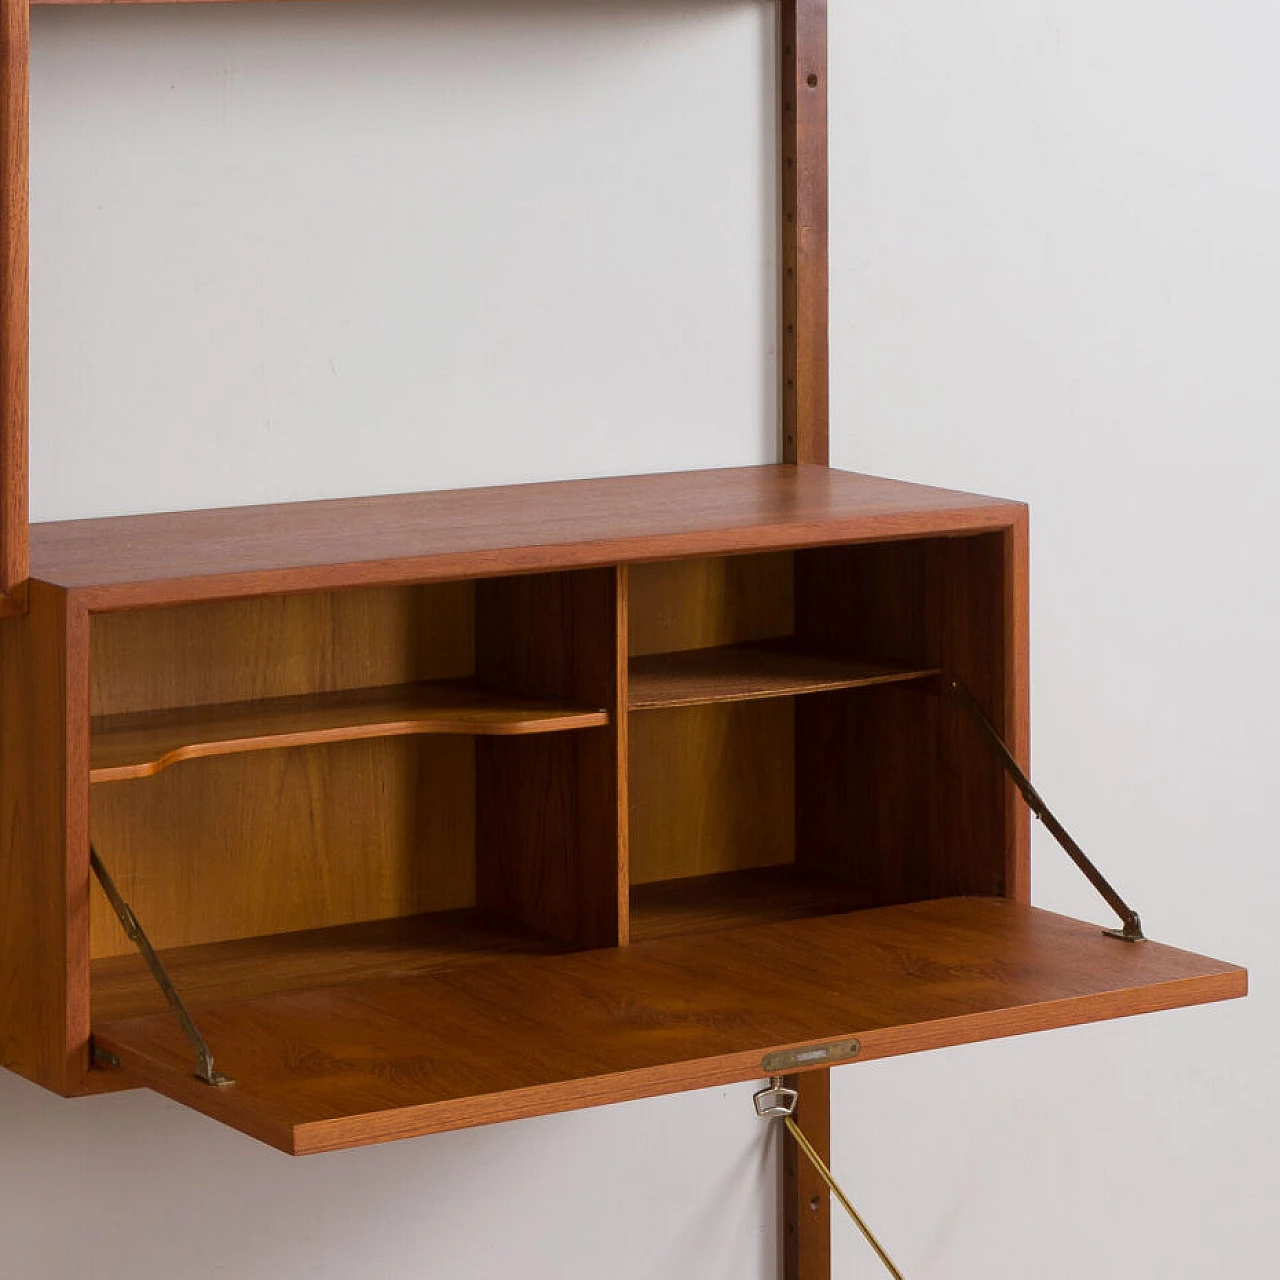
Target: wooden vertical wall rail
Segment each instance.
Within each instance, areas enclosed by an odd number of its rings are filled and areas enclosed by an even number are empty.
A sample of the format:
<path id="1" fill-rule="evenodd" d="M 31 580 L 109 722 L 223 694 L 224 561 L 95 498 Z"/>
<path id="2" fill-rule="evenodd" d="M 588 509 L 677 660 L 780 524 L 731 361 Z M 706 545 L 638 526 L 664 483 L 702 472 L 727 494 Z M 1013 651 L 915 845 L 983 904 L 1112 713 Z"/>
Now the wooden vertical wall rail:
<path id="1" fill-rule="evenodd" d="M 0 616 L 24 611 L 28 569 L 28 314 L 29 278 L 28 253 L 29 181 L 29 10 L 27 0 L 0 0 Z"/>
<path id="2" fill-rule="evenodd" d="M 827 13 L 825 0 L 780 0 L 780 148 L 782 299 L 781 336 L 782 461 L 829 466 Z M 801 1157 L 793 1138 L 783 1137 L 783 1280 L 830 1280 L 830 1197 L 814 1171 Z M 824 1158 L 830 1160 L 830 1071 L 815 1071 L 787 1080 L 799 1093 L 797 1117 L 809 1139 Z"/>
<path id="3" fill-rule="evenodd" d="M 782 314 L 782 377 L 783 461 L 828 465 L 828 150 L 827 127 L 827 0 L 781 0 L 780 46 L 781 64 Z"/>
<path id="4" fill-rule="evenodd" d="M 831 1196 L 820 1176 L 801 1152 L 790 1134 L 784 1135 L 783 1174 L 784 1215 L 783 1270 L 785 1280 L 829 1280 L 831 1273 Z M 825 1162 L 830 1166 L 830 1070 L 820 1070 L 785 1078 L 786 1086 L 797 1089 L 799 1096 L 795 1117 L 802 1130 Z"/>

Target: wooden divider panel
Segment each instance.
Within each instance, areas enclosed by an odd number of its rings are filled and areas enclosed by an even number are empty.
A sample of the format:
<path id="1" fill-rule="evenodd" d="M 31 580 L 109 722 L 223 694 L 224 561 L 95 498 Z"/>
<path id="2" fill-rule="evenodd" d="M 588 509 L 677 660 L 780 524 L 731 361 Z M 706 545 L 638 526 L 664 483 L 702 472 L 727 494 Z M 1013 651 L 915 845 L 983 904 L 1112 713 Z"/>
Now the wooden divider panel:
<path id="1" fill-rule="evenodd" d="M 619 570 L 611 568 L 486 580 L 477 584 L 477 676 L 497 686 L 606 709 L 611 719 L 607 727 L 529 738 L 485 739 L 477 744 L 477 855 L 479 904 L 582 947 L 619 946 L 627 937 L 625 760 L 619 732 L 625 732 L 625 581 Z"/>

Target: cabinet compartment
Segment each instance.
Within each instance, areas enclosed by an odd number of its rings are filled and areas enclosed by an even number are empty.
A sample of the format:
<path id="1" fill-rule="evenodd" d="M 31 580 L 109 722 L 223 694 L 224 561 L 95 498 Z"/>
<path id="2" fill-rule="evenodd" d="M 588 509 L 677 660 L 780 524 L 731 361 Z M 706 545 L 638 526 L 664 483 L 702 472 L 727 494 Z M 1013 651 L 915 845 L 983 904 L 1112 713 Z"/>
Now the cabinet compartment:
<path id="1" fill-rule="evenodd" d="M 632 937 L 643 938 L 967 893 L 1003 894 L 1017 840 L 1002 775 L 942 694 L 941 674 L 960 676 L 1004 723 L 1006 552 L 999 534 L 802 550 L 787 554 L 632 567 L 629 573 L 631 668 L 629 731 Z M 674 679 L 668 703 L 651 700 L 657 646 Z"/>
<path id="2" fill-rule="evenodd" d="M 618 942 L 616 793 L 608 813 L 608 777 L 616 775 L 615 656 L 609 621 L 616 613 L 614 572 L 603 570 L 486 581 L 317 593 L 99 615 L 91 620 L 91 761 L 150 736 L 198 744 L 191 756 L 132 780 L 100 779 L 91 788 L 91 830 L 104 860 L 156 946 L 199 1001 L 357 979 L 370 973 L 451 967 L 516 953 Z M 96 891 L 90 898 L 94 1010 L 119 1015 L 154 1007 L 156 993 L 107 903 Z M 414 723 L 404 712 L 441 703 L 449 693 L 448 715 Z M 399 720 L 372 714 L 389 705 Z"/>

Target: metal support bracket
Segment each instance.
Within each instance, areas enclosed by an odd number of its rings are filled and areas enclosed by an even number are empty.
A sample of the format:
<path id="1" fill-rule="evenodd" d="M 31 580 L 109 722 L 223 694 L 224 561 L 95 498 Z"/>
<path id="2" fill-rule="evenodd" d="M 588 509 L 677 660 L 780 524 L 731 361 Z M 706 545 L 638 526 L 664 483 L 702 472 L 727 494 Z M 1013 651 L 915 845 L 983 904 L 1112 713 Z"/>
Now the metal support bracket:
<path id="1" fill-rule="evenodd" d="M 124 900 L 94 847 L 90 845 L 90 864 L 125 932 L 137 948 L 166 998 L 197 1058 L 195 1076 L 209 1086 L 224 1087 L 236 1083 L 230 1078 L 216 1070 L 210 1049 L 132 910 Z M 95 1050 L 101 1060 L 115 1057 Z M 109 1065 L 119 1066 L 118 1058 Z"/>
<path id="2" fill-rule="evenodd" d="M 1041 822 L 1120 919 L 1122 928 L 1102 930 L 1105 935 L 1131 942 L 1144 941 L 1140 917 L 1120 896 L 1050 810 L 1019 765 L 1006 744 L 963 682 L 957 678 L 948 678 L 947 685 L 949 695 L 970 718 L 1017 787 L 1032 812 Z"/>

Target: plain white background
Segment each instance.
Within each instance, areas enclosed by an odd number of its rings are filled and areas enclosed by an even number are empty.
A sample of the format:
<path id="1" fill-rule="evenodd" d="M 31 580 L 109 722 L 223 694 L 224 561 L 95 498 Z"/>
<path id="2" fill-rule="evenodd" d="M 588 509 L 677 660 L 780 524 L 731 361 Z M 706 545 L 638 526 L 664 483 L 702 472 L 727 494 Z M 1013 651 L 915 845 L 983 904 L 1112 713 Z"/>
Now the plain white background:
<path id="1" fill-rule="evenodd" d="M 1259 0 L 1084 0 L 893 5 L 844 0 L 831 13 L 833 455 L 837 465 L 1025 498 L 1032 503 L 1034 759 L 1041 788 L 1162 939 L 1250 964 L 1249 1001 L 843 1069 L 834 1075 L 836 1167 L 911 1279 L 1263 1276 L 1272 1268 L 1280 1116 L 1277 1077 L 1275 790 L 1280 714 L 1271 661 L 1280 603 L 1274 558 L 1280 525 L 1280 101 L 1273 76 L 1280 10 Z M 35 518 L 758 461 L 773 457 L 775 406 L 774 10 L 763 3 L 428 0 L 419 6 L 243 6 L 36 13 L 34 90 L 33 505 Z M 774 1145 L 750 1115 L 749 1087 L 717 1090 L 294 1162 L 144 1092 L 69 1104 L 5 1074 L 0 1077 L 0 1272 L 17 1280 L 447 1278 L 773 1280 L 777 1255 Z M 1037 831 L 1035 901 L 1101 921 L 1106 911 Z M 837 1276 L 878 1274 L 847 1224 L 836 1222 Z"/>

